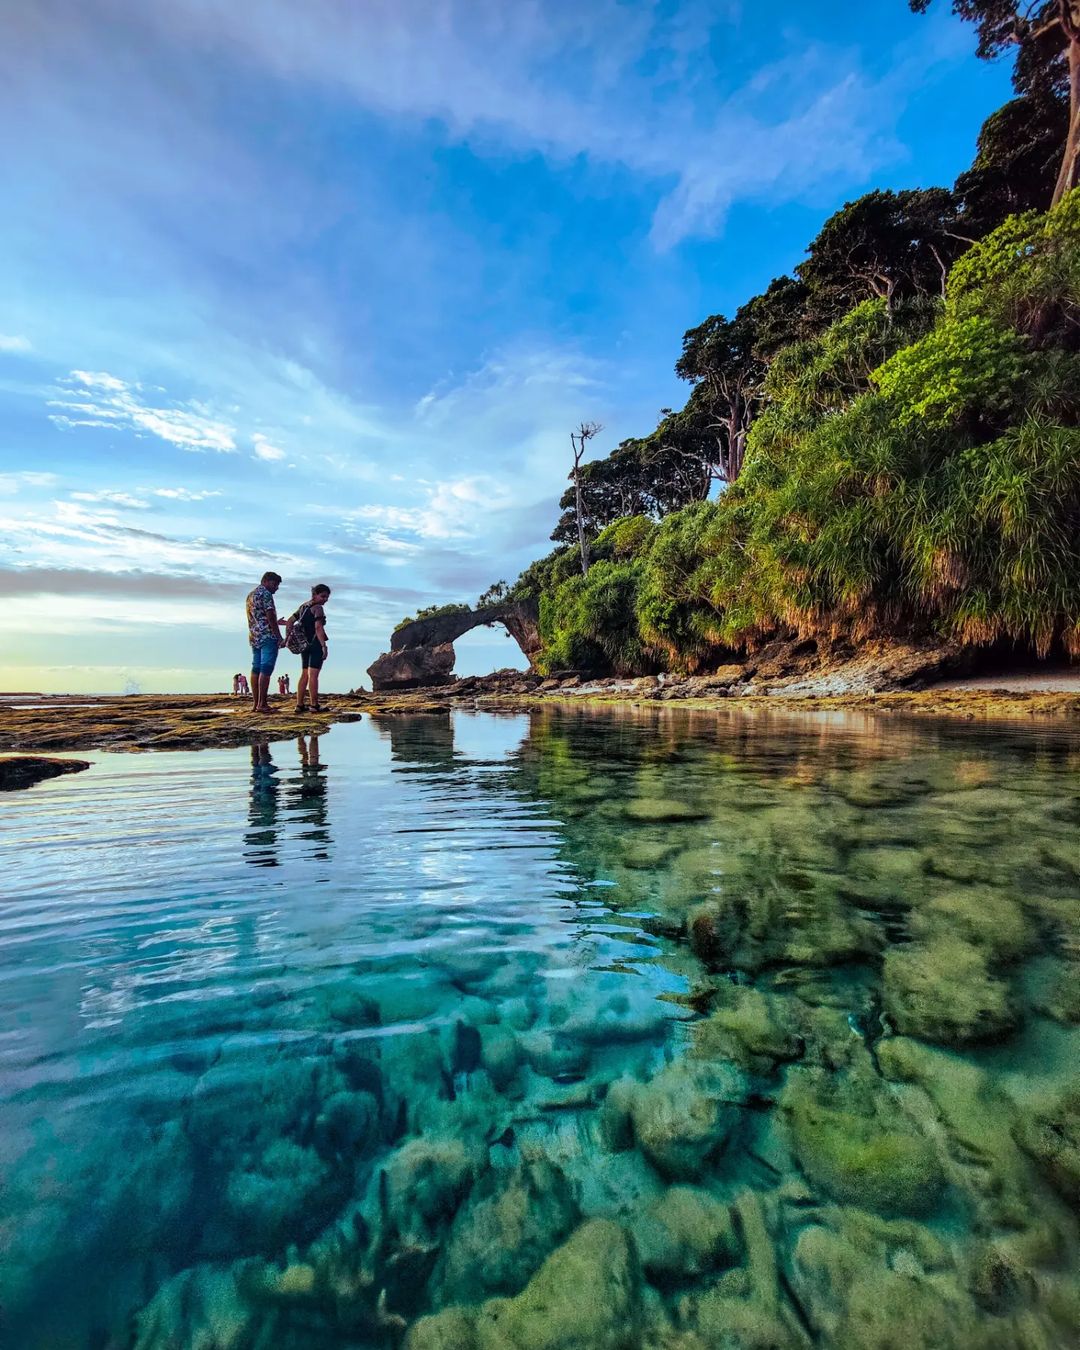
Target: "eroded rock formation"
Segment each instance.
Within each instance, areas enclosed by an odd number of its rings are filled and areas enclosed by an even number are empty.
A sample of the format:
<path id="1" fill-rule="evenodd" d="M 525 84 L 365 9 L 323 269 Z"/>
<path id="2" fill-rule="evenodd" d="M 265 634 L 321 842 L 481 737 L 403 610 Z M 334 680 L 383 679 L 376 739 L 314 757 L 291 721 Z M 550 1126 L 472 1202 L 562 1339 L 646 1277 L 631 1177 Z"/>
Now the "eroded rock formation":
<path id="1" fill-rule="evenodd" d="M 514 639 L 532 666 L 541 644 L 538 625 L 539 613 L 537 603 L 530 601 L 514 601 L 482 608 L 436 615 L 405 624 L 392 634 L 390 651 L 381 655 L 367 670 L 375 691 L 442 685 L 452 681 L 455 656 L 453 642 L 476 627 L 501 624 Z"/>

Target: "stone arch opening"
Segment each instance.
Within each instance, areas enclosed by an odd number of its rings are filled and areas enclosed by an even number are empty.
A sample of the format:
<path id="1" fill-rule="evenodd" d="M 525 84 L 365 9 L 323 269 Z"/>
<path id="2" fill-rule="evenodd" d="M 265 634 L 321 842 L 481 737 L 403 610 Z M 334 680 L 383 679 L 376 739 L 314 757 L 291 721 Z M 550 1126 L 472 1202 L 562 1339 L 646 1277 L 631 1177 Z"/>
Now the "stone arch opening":
<path id="1" fill-rule="evenodd" d="M 466 633 L 482 626 L 502 625 L 515 641 L 532 669 L 541 645 L 538 626 L 539 610 L 535 600 L 505 602 L 482 608 L 437 615 L 413 621 L 396 630 L 391 637 L 390 650 L 379 657 L 367 670 L 374 691 L 414 688 L 446 684 L 453 680 L 456 655 L 453 643 Z"/>

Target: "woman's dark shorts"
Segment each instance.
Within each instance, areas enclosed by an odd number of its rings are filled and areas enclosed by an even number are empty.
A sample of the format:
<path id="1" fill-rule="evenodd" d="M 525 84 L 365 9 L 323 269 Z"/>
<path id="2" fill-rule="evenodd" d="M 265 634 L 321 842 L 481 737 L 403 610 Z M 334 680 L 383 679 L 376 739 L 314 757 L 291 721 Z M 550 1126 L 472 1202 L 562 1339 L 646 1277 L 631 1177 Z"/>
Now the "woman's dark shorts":
<path id="1" fill-rule="evenodd" d="M 324 662 L 324 652 L 321 644 L 315 639 L 305 650 L 302 654 L 302 668 L 320 670 Z"/>

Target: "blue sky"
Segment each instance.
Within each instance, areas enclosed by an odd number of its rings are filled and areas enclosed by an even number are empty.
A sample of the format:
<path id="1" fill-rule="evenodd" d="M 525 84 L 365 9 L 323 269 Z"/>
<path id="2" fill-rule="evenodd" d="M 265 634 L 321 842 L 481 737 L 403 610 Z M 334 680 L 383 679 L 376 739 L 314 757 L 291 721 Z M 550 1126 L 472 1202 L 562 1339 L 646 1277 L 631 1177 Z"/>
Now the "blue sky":
<path id="1" fill-rule="evenodd" d="M 242 597 L 268 566 L 283 574 L 286 609 L 320 579 L 331 583 L 329 688 L 357 685 L 397 619 L 422 604 L 468 599 L 546 551 L 569 461 L 568 431 L 583 417 L 603 423 L 597 454 L 654 426 L 658 410 L 686 396 L 672 372 L 683 331 L 715 311 L 729 311 L 793 265 L 828 213 L 870 187 L 948 183 L 970 162 L 980 121 L 1008 95 L 1008 71 L 974 59 L 970 32 L 944 12 L 912 17 L 904 0 L 767 7 L 748 0 L 350 0 L 2 0 L 6 38 L 0 60 L 0 576 L 9 636 L 0 660 L 0 688 L 83 691 L 216 689 L 247 660 Z M 519 663 L 511 642 L 486 630 L 459 645 L 459 671 Z"/>

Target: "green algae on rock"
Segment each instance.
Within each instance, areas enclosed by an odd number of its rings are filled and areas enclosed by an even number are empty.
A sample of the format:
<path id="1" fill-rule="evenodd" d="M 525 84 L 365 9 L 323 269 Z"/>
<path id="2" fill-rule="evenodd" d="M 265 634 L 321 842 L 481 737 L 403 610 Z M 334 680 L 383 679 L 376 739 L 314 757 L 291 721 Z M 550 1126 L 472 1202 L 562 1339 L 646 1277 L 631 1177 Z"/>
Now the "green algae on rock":
<path id="1" fill-rule="evenodd" d="M 901 1033 L 953 1046 L 995 1040 L 1015 1029 L 1021 1017 L 1008 983 L 992 973 L 984 950 L 955 936 L 942 933 L 933 940 L 891 949 L 885 956 L 883 979 L 884 1006 Z"/>
<path id="2" fill-rule="evenodd" d="M 750 1089 L 745 1076 L 731 1064 L 701 1065 L 677 1060 L 634 1091 L 630 1113 L 637 1144 L 662 1175 L 672 1180 L 694 1180 L 703 1174 L 710 1160 L 716 1156 L 743 1124 L 743 1108 Z"/>
<path id="3" fill-rule="evenodd" d="M 924 1214 L 936 1208 L 944 1186 L 944 1174 L 932 1144 L 904 1123 L 902 1112 L 877 1110 L 872 1102 L 864 1113 L 852 1109 L 855 1104 L 840 1094 L 838 1102 L 831 1101 L 832 1093 L 813 1084 L 804 1073 L 790 1080 L 781 1104 L 789 1127 L 795 1156 L 810 1182 L 841 1203 L 859 1204 L 883 1214 Z"/>

